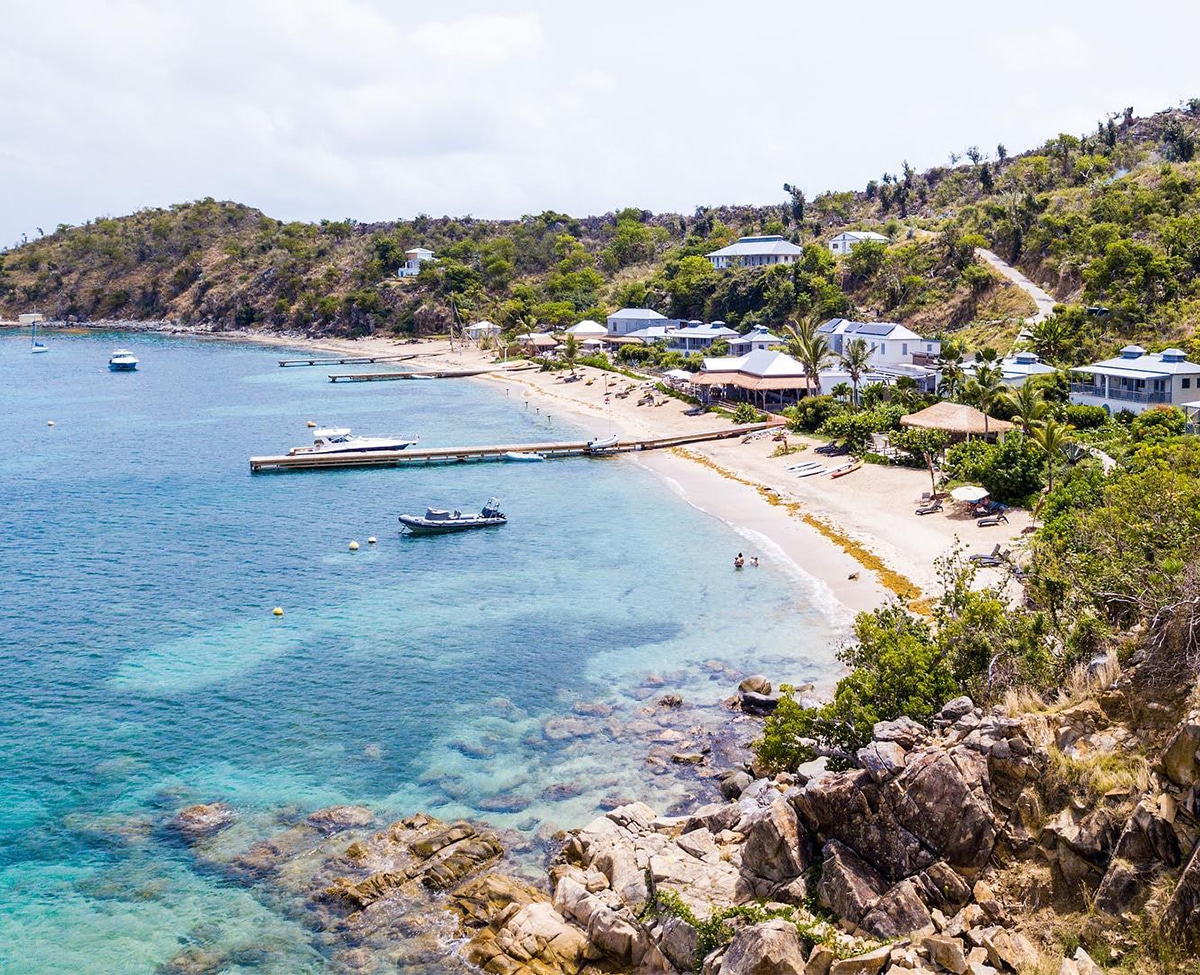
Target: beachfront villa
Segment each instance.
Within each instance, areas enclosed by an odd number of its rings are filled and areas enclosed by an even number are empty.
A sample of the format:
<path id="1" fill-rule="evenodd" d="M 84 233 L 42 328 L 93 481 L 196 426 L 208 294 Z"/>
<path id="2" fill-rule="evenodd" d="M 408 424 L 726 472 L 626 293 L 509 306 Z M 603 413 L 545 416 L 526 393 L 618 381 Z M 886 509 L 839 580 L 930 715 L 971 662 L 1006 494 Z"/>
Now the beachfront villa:
<path id="1" fill-rule="evenodd" d="M 609 333 L 606 327 L 592 320 L 584 320 L 566 330 L 566 334 L 571 335 L 575 335 L 577 339 L 581 341 L 589 339 L 602 339 Z"/>
<path id="2" fill-rule="evenodd" d="M 758 403 L 763 409 L 776 408 L 797 400 L 810 390 L 810 381 L 801 363 L 782 351 L 756 350 L 745 355 L 705 358 L 701 371 L 692 380 L 697 386 L 722 389 L 726 398 L 741 399 Z"/>
<path id="3" fill-rule="evenodd" d="M 708 350 L 717 340 L 729 340 L 739 338 L 739 334 L 720 321 L 709 323 L 692 321 L 680 327 L 667 332 L 666 337 L 669 349 L 686 354 Z"/>
<path id="4" fill-rule="evenodd" d="M 740 356 L 756 350 L 764 350 L 783 343 L 784 339 L 770 332 L 766 326 L 758 325 L 743 334 L 728 340 L 729 353 L 733 356 Z"/>
<path id="5" fill-rule="evenodd" d="M 1125 410 L 1138 413 L 1157 405 L 1181 405 L 1195 399 L 1200 388 L 1200 364 L 1189 361 L 1186 353 L 1176 348 L 1169 348 L 1157 353 L 1149 353 L 1139 345 L 1129 345 L 1120 350 L 1118 357 L 1071 369 L 1078 376 L 1070 383 L 1072 404 L 1100 405 L 1110 412 Z"/>
<path id="6" fill-rule="evenodd" d="M 659 313 L 647 308 L 623 308 L 606 318 L 607 334 L 611 336 L 624 336 L 652 326 L 663 326 L 669 328 L 678 327 L 682 322 L 677 319 L 669 319 Z"/>
<path id="7" fill-rule="evenodd" d="M 421 264 L 437 260 L 433 251 L 422 247 L 418 247 L 405 251 L 406 262 L 400 266 L 397 272 L 397 276 L 402 278 L 415 276 L 419 273 Z"/>
<path id="8" fill-rule="evenodd" d="M 837 356 L 844 351 L 847 342 L 857 338 L 865 340 L 871 347 L 871 367 L 887 367 L 913 363 L 913 355 L 936 357 L 942 348 L 940 340 L 924 338 L 907 327 L 897 323 L 883 322 L 857 322 L 835 317 L 819 326 L 816 331 L 828 339 L 830 350 Z"/>
<path id="9" fill-rule="evenodd" d="M 802 252 L 802 248 L 786 240 L 780 235 L 741 237 L 736 243 L 710 253 L 706 255 L 717 270 L 735 267 L 756 267 L 794 263 Z"/>
<path id="10" fill-rule="evenodd" d="M 486 320 L 485 320 L 468 325 L 464 330 L 468 338 L 477 342 L 486 339 L 496 338 L 502 331 L 501 327 Z"/>
<path id="11" fill-rule="evenodd" d="M 872 241 L 887 244 L 889 239 L 885 236 L 871 231 L 846 231 L 833 237 L 829 242 L 829 248 L 832 253 L 839 256 L 844 256 L 850 254 L 855 246 L 863 242 Z"/>

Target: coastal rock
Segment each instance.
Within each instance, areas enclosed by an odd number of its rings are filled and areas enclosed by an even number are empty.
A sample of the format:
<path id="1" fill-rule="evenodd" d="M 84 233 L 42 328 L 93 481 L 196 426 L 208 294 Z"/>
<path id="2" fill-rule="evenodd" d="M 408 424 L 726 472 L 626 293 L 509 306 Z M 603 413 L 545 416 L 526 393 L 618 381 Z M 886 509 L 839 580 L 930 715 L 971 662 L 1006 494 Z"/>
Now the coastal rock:
<path id="1" fill-rule="evenodd" d="M 692 971 L 696 966 L 696 956 L 698 941 L 698 933 L 694 926 L 681 918 L 669 916 L 663 920 L 658 939 L 659 946 L 669 962 L 680 971 Z"/>
<path id="2" fill-rule="evenodd" d="M 543 901 L 525 905 L 513 911 L 501 915 L 497 922 L 475 936 L 466 947 L 465 956 L 468 962 L 488 972 L 506 975 L 521 973 L 560 973 L 574 975 L 581 971 L 589 954 L 588 940 L 584 933 L 566 921 L 549 903 Z"/>
<path id="3" fill-rule="evenodd" d="M 831 840 L 825 845 L 823 863 L 818 890 L 820 902 L 839 916 L 858 923 L 871 905 L 886 888 L 886 882 L 875 870 L 839 841 Z"/>
<path id="4" fill-rule="evenodd" d="M 925 936 L 921 942 L 922 947 L 927 951 L 932 961 L 942 968 L 957 975 L 963 975 L 969 970 L 961 939 L 941 934 Z"/>
<path id="5" fill-rule="evenodd" d="M 877 899 L 861 919 L 860 927 L 872 935 L 882 939 L 894 939 L 919 930 L 932 927 L 932 920 L 929 910 L 919 895 L 917 885 L 911 880 L 904 880 L 895 885 Z"/>
<path id="6" fill-rule="evenodd" d="M 771 695 L 773 689 L 771 681 L 763 675 L 759 674 L 755 674 L 743 679 L 738 686 L 738 690 L 742 692 L 749 692 L 761 695 L 767 696 Z"/>
<path id="7" fill-rule="evenodd" d="M 737 934 L 726 950 L 720 975 L 804 975 L 806 967 L 806 955 L 795 926 L 783 919 L 777 919 L 747 928 Z"/>
<path id="8" fill-rule="evenodd" d="M 223 801 L 206 804 L 199 804 L 187 807 L 179 812 L 171 821 L 170 826 L 184 837 L 191 844 L 213 835 L 231 825 L 237 819 L 234 810 Z"/>
<path id="9" fill-rule="evenodd" d="M 834 961 L 829 969 L 829 975 L 876 975 L 887 965 L 891 958 L 891 947 L 886 946 L 851 957 Z"/>
<path id="10" fill-rule="evenodd" d="M 778 707 L 779 697 L 751 692 L 742 692 L 739 697 L 742 710 L 750 714 L 763 715 L 772 713 Z"/>
<path id="11" fill-rule="evenodd" d="M 800 829 L 798 817 L 789 802 L 781 797 L 741 826 L 740 830 L 746 837 L 741 856 L 743 872 L 771 881 L 785 883 L 794 879 L 807 870 L 811 861 L 811 850 L 808 835 Z"/>
<path id="12" fill-rule="evenodd" d="M 355 828 L 365 828 L 375 823 L 375 814 L 369 809 L 363 806 L 340 805 L 319 810 L 308 816 L 307 823 L 327 833 L 335 832 Z"/>
<path id="13" fill-rule="evenodd" d="M 552 741 L 560 741 L 573 738 L 587 737 L 596 733 L 596 728 L 591 724 L 579 718 L 566 717 L 548 719 L 543 726 L 543 734 L 546 739 Z"/>
<path id="14" fill-rule="evenodd" d="M 740 770 L 735 770 L 725 774 L 719 779 L 718 789 L 726 799 L 737 799 L 753 781 L 749 774 Z"/>

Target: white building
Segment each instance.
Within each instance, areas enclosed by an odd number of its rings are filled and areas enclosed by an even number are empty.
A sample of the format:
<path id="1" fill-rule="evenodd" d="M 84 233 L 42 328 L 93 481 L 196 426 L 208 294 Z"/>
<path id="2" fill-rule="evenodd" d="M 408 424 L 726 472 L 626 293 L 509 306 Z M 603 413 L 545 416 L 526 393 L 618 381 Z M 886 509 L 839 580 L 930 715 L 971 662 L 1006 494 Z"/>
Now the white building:
<path id="1" fill-rule="evenodd" d="M 913 355 L 937 356 L 941 348 L 940 340 L 926 339 L 899 323 L 876 322 L 866 323 L 834 318 L 817 327 L 817 332 L 828 339 L 830 350 L 836 355 L 842 354 L 848 342 L 856 338 L 865 340 L 871 348 L 870 366 L 875 367 L 906 365 L 913 364 Z"/>
<path id="2" fill-rule="evenodd" d="M 706 255 L 716 269 L 724 269 L 732 267 L 754 267 L 794 263 L 802 253 L 802 248 L 777 235 L 742 237 L 735 243 Z"/>
<path id="3" fill-rule="evenodd" d="M 435 260 L 434 252 L 426 248 L 419 247 L 405 251 L 406 261 L 397 271 L 397 275 L 402 278 L 415 276 L 419 273 L 421 264 Z"/>
<path id="4" fill-rule="evenodd" d="M 1102 406 L 1110 412 L 1123 410 L 1139 413 L 1155 405 L 1179 405 L 1195 399 L 1200 385 L 1200 365 L 1188 360 L 1185 351 L 1171 347 L 1158 353 L 1148 353 L 1141 346 L 1129 345 L 1122 349 L 1118 357 L 1072 369 L 1080 377 L 1071 382 L 1071 401 L 1076 404 Z"/>
<path id="5" fill-rule="evenodd" d="M 575 335 L 578 340 L 583 340 L 592 338 L 597 339 L 602 338 L 607 335 L 607 331 L 606 327 L 592 320 L 584 320 L 566 330 L 566 334 Z"/>
<path id="6" fill-rule="evenodd" d="M 855 246 L 866 241 L 880 242 L 886 244 L 889 239 L 885 236 L 874 232 L 864 231 L 846 231 L 833 237 L 829 242 L 829 248 L 832 253 L 839 256 L 844 256 L 850 254 Z"/>
<path id="7" fill-rule="evenodd" d="M 703 323 L 698 321 L 694 321 L 666 333 L 668 347 L 673 350 L 688 353 L 707 350 L 718 340 L 729 340 L 740 337 L 736 330 L 727 327 L 724 322 Z"/>
<path id="8" fill-rule="evenodd" d="M 729 351 L 731 355 L 738 356 L 757 350 L 765 350 L 780 344 L 785 340 L 771 333 L 766 326 L 759 325 L 754 327 L 746 333 L 728 340 Z"/>
<path id="9" fill-rule="evenodd" d="M 607 328 L 607 335 L 612 336 L 623 336 L 651 326 L 677 327 L 681 322 L 676 319 L 670 319 L 648 308 L 624 308 L 606 318 Z"/>
<path id="10" fill-rule="evenodd" d="M 742 356 L 705 358 L 701 372 L 694 377 L 694 383 L 701 387 L 722 387 L 728 397 L 737 389 L 737 397 L 757 402 L 765 408 L 790 402 L 806 394 L 811 384 L 802 364 L 791 356 L 779 351 L 757 350 Z"/>

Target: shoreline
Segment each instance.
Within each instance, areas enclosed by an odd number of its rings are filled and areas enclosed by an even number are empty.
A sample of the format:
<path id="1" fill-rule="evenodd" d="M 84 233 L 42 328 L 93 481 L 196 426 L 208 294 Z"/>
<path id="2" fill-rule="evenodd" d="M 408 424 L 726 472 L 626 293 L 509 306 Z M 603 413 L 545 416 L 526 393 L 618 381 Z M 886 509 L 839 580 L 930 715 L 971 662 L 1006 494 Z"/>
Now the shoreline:
<path id="1" fill-rule="evenodd" d="M 849 478 L 795 477 L 785 468 L 811 458 L 816 439 L 789 432 L 787 444 L 803 450 L 775 457 L 776 442 L 762 434 L 628 456 L 653 473 L 685 502 L 732 527 L 747 539 L 747 552 L 770 560 L 784 571 L 818 584 L 827 616 L 848 629 L 854 615 L 900 597 L 920 611 L 938 594 L 936 561 L 957 546 L 971 552 L 1018 546 L 1031 519 L 1027 512 L 1013 509 L 1004 528 L 978 529 L 972 518 L 953 510 L 927 517 L 913 516 L 922 493 L 930 489 L 928 473 L 918 469 L 867 464 Z M 120 322 L 59 325 L 61 331 L 125 330 L 203 338 L 342 355 L 413 354 L 403 368 L 490 368 L 495 372 L 462 378 L 506 387 L 512 395 L 553 408 L 601 437 L 613 432 L 624 438 L 670 437 L 728 421 L 713 415 L 687 416 L 685 402 L 654 392 L 654 405 L 641 405 L 642 395 L 658 380 L 639 380 L 587 366 L 576 366 L 577 381 L 566 381 L 569 372 L 526 371 L 501 375 L 493 352 L 445 339 L 403 340 L 379 335 L 353 339 L 233 330 L 218 332 L 166 322 Z M 991 583 L 1004 578 L 996 570 L 984 569 L 980 576 Z"/>

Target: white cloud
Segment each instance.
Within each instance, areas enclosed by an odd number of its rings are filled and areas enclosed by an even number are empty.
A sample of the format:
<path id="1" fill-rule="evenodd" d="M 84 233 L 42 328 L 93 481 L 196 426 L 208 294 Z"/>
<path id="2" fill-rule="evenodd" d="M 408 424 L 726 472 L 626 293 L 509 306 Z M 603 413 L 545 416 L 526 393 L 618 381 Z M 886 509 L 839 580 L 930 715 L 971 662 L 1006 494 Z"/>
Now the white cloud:
<path id="1" fill-rule="evenodd" d="M 495 64 L 533 53 L 543 40 L 540 20 L 535 12 L 516 15 L 491 15 L 475 16 L 453 21 L 431 22 L 420 25 L 413 31 L 412 38 L 416 44 L 438 58 L 471 64 Z"/>

